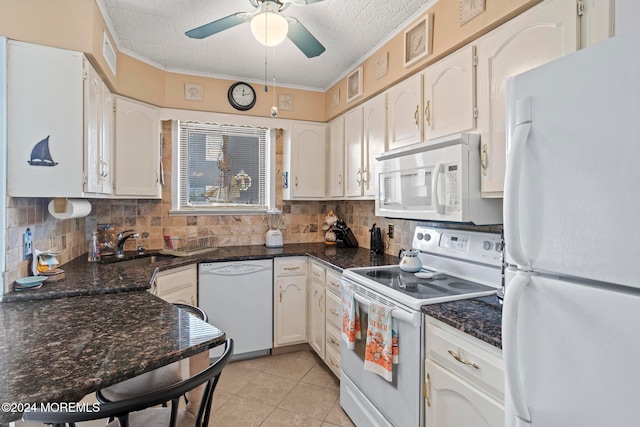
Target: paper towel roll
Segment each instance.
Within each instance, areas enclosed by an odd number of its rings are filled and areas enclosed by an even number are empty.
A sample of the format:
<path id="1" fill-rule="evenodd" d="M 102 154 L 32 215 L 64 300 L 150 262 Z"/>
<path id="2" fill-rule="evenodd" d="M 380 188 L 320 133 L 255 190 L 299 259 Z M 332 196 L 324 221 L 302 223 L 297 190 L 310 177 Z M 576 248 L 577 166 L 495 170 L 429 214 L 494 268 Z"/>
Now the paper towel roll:
<path id="1" fill-rule="evenodd" d="M 64 212 L 55 212 L 54 205 L 54 199 L 49 203 L 48 208 L 49 213 L 55 218 L 60 219 L 64 219 L 79 218 L 88 216 L 91 211 L 92 207 L 88 200 L 82 199 L 68 199 L 66 209 Z"/>

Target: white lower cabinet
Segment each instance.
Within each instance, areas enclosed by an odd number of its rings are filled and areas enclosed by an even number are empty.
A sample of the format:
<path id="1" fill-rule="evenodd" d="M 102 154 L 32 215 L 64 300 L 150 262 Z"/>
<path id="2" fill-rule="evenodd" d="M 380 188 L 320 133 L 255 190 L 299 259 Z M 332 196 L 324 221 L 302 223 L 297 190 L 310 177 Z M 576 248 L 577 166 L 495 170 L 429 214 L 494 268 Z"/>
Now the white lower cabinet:
<path id="1" fill-rule="evenodd" d="M 274 347 L 303 343 L 307 342 L 306 324 L 307 320 L 307 271 L 306 267 L 307 257 L 286 257 L 274 259 Z"/>
<path id="2" fill-rule="evenodd" d="M 170 303 L 181 303 L 198 306 L 197 293 L 198 285 L 197 264 L 191 264 L 191 265 L 158 272 L 152 289 L 152 293 Z"/>
<path id="3" fill-rule="evenodd" d="M 332 372 L 339 378 L 340 374 L 340 355 L 341 319 L 340 273 L 310 258 L 309 264 L 310 278 L 309 312 L 308 321 L 308 343 L 325 362 Z"/>
<path id="4" fill-rule="evenodd" d="M 504 374 L 502 354 L 501 350 L 428 316 L 426 322 L 426 343 L 425 380 L 424 388 L 426 427 L 503 427 L 505 414 L 504 409 Z"/>

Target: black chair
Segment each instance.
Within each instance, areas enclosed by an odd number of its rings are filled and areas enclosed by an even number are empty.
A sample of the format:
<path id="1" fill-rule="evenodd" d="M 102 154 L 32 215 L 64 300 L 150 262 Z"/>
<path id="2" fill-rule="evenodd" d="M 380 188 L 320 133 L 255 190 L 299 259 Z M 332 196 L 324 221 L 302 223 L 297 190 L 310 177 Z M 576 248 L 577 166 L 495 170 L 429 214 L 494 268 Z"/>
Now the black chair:
<path id="1" fill-rule="evenodd" d="M 105 418 L 115 418 L 113 422 L 109 423 L 107 427 L 146 427 L 150 426 L 159 427 L 163 426 L 176 427 L 204 427 L 208 426 L 211 410 L 213 394 L 222 370 L 229 362 L 233 353 L 233 340 L 229 338 L 225 344 L 225 350 L 221 357 L 204 370 L 190 378 L 156 391 L 144 395 L 115 402 L 109 402 L 99 405 L 99 410 L 92 412 L 46 412 L 42 411 L 24 412 L 22 420 L 28 422 L 37 422 L 47 424 L 51 424 L 56 427 L 74 426 L 74 423 Z M 197 417 L 178 408 L 179 398 L 187 392 L 205 383 L 206 385 L 203 392 Z M 166 401 L 171 401 L 170 407 L 156 407 Z"/>
<path id="2" fill-rule="evenodd" d="M 113 385 L 97 391 L 96 396 L 98 402 L 102 403 L 118 401 L 145 394 L 158 389 L 165 387 L 183 380 L 180 361 L 178 361 Z M 208 321 L 208 317 L 202 309 L 188 304 L 174 303 L 179 309 L 185 311 L 206 322 Z"/>

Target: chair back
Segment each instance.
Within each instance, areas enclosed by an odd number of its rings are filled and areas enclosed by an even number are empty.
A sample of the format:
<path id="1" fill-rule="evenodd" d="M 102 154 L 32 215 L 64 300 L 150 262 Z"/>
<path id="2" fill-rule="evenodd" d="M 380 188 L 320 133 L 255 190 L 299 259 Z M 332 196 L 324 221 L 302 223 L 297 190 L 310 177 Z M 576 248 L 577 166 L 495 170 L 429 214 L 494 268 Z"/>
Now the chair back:
<path id="1" fill-rule="evenodd" d="M 222 356 L 205 369 L 189 378 L 159 390 L 129 399 L 101 404 L 98 411 L 92 412 L 52 412 L 40 411 L 24 412 L 22 420 L 29 422 L 37 422 L 57 426 L 72 425 L 73 423 L 113 417 L 118 419 L 121 427 L 128 427 L 128 415 L 132 412 L 139 411 L 171 401 L 171 408 L 170 427 L 175 427 L 179 398 L 187 392 L 206 383 L 196 418 L 196 427 L 207 427 L 211 411 L 213 393 L 216 387 L 221 373 L 232 357 L 234 344 L 232 339 L 228 338 L 225 343 L 225 349 Z"/>
<path id="2" fill-rule="evenodd" d="M 200 308 L 193 305 L 186 304 L 182 303 L 174 303 L 172 304 L 182 310 L 186 311 L 204 321 L 204 322 L 208 322 L 208 317 L 206 313 Z"/>

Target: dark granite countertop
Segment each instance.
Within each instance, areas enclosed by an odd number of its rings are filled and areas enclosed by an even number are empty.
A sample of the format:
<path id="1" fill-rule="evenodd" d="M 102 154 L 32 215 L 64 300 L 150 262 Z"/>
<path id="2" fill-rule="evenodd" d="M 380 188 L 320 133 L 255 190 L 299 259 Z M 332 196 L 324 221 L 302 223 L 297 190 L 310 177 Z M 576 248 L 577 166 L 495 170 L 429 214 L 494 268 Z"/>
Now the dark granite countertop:
<path id="1" fill-rule="evenodd" d="M 502 307 L 496 296 L 484 297 L 423 306 L 422 312 L 451 326 L 459 330 L 471 335 L 496 347 L 502 348 L 501 333 Z"/>
<path id="2" fill-rule="evenodd" d="M 398 263 L 397 258 L 387 255 L 372 256 L 367 248 L 339 248 L 321 243 L 307 243 L 305 244 L 286 244 L 283 248 L 271 249 L 261 246 L 222 247 L 205 253 L 186 257 L 164 257 L 158 262 L 141 265 L 123 266 L 117 262 L 109 263 L 89 263 L 83 255 L 61 266 L 65 273 L 65 279 L 55 282 L 45 281 L 40 289 L 29 289 L 9 292 L 0 297 L 2 302 L 8 302 L 25 300 L 57 298 L 82 295 L 102 294 L 135 290 L 149 289 L 157 272 L 195 263 L 260 259 L 284 256 L 312 256 L 332 267 L 342 269 L 372 265 L 386 265 Z M 133 259 L 138 256 L 135 252 L 126 252 L 123 260 Z M 157 251 L 148 251 L 145 255 L 151 256 L 160 253 Z"/>
<path id="3" fill-rule="evenodd" d="M 30 403 L 51 402 L 77 402 L 90 392 L 190 356 L 222 343 L 226 337 L 222 331 L 180 310 L 147 292 L 123 292 L 114 293 L 42 300 L 21 301 L 0 305 L 0 402 Z M 0 423 L 19 419 L 21 414 L 1 411 Z"/>

